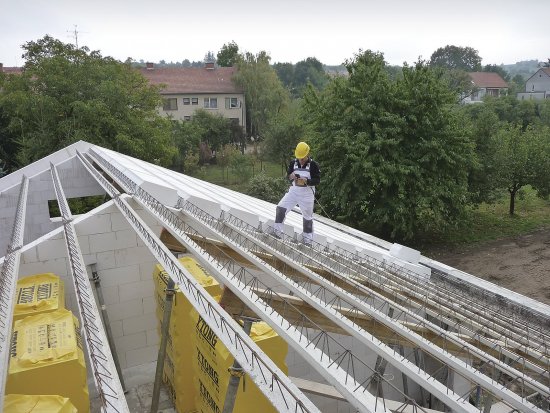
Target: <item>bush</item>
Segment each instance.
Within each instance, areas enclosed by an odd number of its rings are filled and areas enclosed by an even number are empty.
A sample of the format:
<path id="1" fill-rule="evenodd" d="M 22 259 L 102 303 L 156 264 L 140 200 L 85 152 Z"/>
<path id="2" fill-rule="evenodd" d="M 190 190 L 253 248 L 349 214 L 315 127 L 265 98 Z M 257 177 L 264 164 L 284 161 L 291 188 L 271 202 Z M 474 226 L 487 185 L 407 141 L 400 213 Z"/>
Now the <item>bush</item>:
<path id="1" fill-rule="evenodd" d="M 267 176 L 264 172 L 261 172 L 250 180 L 250 181 L 246 188 L 246 193 L 254 197 L 273 203 L 278 203 L 288 188 L 288 182 L 286 178 L 275 178 Z"/>

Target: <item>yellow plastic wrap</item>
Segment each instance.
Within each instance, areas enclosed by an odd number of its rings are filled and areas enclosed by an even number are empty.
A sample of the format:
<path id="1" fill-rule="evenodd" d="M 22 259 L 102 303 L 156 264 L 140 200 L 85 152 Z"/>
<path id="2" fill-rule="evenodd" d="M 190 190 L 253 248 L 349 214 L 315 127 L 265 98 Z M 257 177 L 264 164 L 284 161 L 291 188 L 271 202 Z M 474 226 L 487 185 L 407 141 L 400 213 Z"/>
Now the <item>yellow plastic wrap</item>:
<path id="1" fill-rule="evenodd" d="M 65 308 L 64 289 L 64 285 L 62 280 L 56 275 L 52 273 L 45 273 L 30 276 L 19 279 L 17 283 L 16 299 L 13 320 L 16 321 L 25 317 L 39 313 L 54 311 Z"/>
<path id="2" fill-rule="evenodd" d="M 29 316 L 14 323 L 11 347 L 10 362 L 6 387 L 6 394 L 18 394 L 41 395 L 47 394 L 58 395 L 69 398 L 79 413 L 89 412 L 90 406 L 86 378 L 86 368 L 81 341 L 78 330 L 78 321 L 69 310 L 61 309 L 56 311 Z"/>
<path id="3" fill-rule="evenodd" d="M 77 413 L 77 410 L 68 398 L 55 395 L 31 395 L 9 394 L 4 397 L 4 408 L 3 413 Z"/>

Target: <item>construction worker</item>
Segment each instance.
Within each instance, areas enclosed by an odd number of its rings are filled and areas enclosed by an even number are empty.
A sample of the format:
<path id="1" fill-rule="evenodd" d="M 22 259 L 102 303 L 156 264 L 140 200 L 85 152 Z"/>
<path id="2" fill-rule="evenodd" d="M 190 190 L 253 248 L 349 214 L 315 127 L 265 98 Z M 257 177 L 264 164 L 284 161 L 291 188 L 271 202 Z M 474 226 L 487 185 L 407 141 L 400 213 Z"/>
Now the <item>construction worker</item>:
<path id="1" fill-rule="evenodd" d="M 301 142 L 296 146 L 295 153 L 295 159 L 290 162 L 287 171 L 287 178 L 291 181 L 291 185 L 288 191 L 280 201 L 277 206 L 274 227 L 274 236 L 281 238 L 283 229 L 283 223 L 288 212 L 298 204 L 302 213 L 303 221 L 303 230 L 302 243 L 311 245 L 313 238 L 313 215 L 315 186 L 319 184 L 320 180 L 320 171 L 319 166 L 309 155 L 310 148 L 305 142 Z"/>

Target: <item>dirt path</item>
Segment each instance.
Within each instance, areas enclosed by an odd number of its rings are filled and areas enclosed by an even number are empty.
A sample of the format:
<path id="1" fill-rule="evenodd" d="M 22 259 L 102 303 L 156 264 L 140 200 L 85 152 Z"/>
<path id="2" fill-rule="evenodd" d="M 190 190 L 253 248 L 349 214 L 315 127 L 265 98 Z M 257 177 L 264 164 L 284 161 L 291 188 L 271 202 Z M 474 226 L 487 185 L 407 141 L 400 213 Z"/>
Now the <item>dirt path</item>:
<path id="1" fill-rule="evenodd" d="M 474 247 L 451 251 L 425 253 L 430 257 L 451 266 L 546 304 L 550 305 L 550 229 L 546 229 L 520 236 L 491 242 L 478 247 Z"/>

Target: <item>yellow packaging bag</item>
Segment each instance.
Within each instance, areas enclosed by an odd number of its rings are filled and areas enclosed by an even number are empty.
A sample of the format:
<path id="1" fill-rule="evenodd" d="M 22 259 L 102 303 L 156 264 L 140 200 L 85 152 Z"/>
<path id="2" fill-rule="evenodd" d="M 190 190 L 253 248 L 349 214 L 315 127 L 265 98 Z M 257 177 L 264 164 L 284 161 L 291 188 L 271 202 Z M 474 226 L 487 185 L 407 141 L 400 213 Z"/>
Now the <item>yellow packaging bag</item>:
<path id="1" fill-rule="evenodd" d="M 65 308 L 64 287 L 64 283 L 58 276 L 52 273 L 46 273 L 29 276 L 19 279 L 17 283 L 16 300 L 14 309 L 13 322 L 25 317 L 39 313 L 53 311 Z"/>
<path id="2" fill-rule="evenodd" d="M 30 316 L 18 321 L 14 325 L 10 353 L 10 361 L 6 389 L 6 394 L 21 394 L 38 395 L 51 394 L 69 398 L 79 413 L 88 412 L 90 408 L 86 377 L 86 368 L 78 326 L 78 321 L 69 310 L 62 309 L 51 312 Z"/>
<path id="3" fill-rule="evenodd" d="M 167 357 L 165 361 L 163 378 L 169 389 L 178 412 L 182 413 L 194 410 L 194 394 L 192 377 L 189 373 L 191 369 L 191 343 L 189 339 L 189 332 L 193 327 L 189 315 L 193 307 L 176 286 L 176 294 L 174 298 L 170 321 L 167 348 Z M 183 257 L 178 260 L 184 267 L 206 290 L 212 296 L 219 302 L 221 295 L 222 289 L 218 282 L 201 267 L 193 257 Z M 157 327 L 160 336 L 164 310 L 165 291 L 168 283 L 168 275 L 160 264 L 156 264 L 153 274 L 157 307 L 156 315 L 159 322 Z"/>
<path id="4" fill-rule="evenodd" d="M 220 342 L 211 329 L 196 312 L 191 312 L 191 318 L 196 321 L 196 330 L 192 336 L 195 346 L 194 358 L 196 359 L 193 369 L 196 408 L 203 413 L 214 413 L 223 410 L 227 388 L 231 376 L 228 370 L 233 366 L 234 359 L 226 347 Z M 285 361 L 288 350 L 288 345 L 266 322 L 257 322 L 252 324 L 250 336 L 255 343 L 266 353 L 286 375 L 288 371 Z M 250 378 L 246 375 L 241 378 L 233 412 L 244 413 L 250 411 L 250 406 L 254 406 L 254 410 L 266 413 L 276 411 Z"/>
<path id="5" fill-rule="evenodd" d="M 3 413 L 77 413 L 77 410 L 68 398 L 55 395 L 31 395 L 9 394 L 4 397 L 4 408 Z"/>

